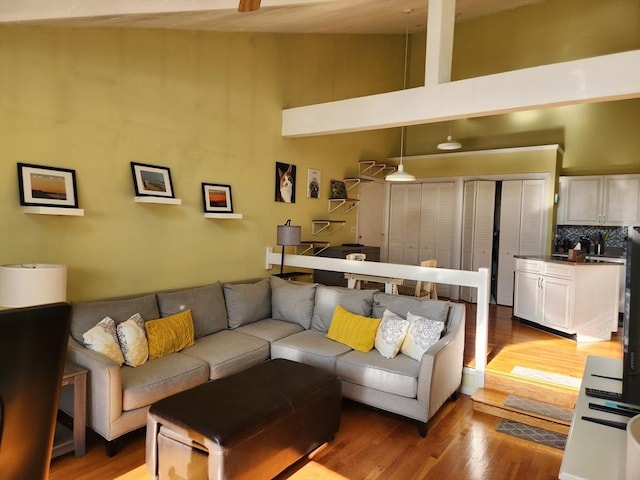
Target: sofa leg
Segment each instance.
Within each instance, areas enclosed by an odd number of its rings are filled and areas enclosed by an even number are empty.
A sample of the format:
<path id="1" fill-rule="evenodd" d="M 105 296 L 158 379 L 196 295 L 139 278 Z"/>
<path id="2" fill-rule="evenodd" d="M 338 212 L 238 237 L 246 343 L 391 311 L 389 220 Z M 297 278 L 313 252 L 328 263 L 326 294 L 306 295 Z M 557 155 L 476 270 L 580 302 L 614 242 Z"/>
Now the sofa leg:
<path id="1" fill-rule="evenodd" d="M 424 422 L 417 421 L 417 426 L 420 437 L 425 438 L 427 435 L 427 424 L 428 423 Z"/>
<path id="2" fill-rule="evenodd" d="M 452 395 L 448 398 L 452 401 L 456 401 L 458 398 L 458 392 L 457 390 L 452 393 Z"/>
<path id="3" fill-rule="evenodd" d="M 118 451 L 118 439 L 115 439 L 110 441 L 106 440 L 105 441 L 106 453 L 107 457 L 112 457 L 116 455 Z"/>

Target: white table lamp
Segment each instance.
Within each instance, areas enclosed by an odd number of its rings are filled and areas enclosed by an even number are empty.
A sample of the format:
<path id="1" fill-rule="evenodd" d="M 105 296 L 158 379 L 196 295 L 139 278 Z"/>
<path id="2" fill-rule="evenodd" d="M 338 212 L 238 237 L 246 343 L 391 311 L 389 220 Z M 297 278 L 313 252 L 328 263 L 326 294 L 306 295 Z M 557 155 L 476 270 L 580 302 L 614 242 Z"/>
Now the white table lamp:
<path id="1" fill-rule="evenodd" d="M 67 273 L 66 266 L 61 264 L 44 264 L 32 263 L 30 264 L 16 264 L 0 266 L 0 306 L 14 308 L 60 302 L 66 301 Z"/>

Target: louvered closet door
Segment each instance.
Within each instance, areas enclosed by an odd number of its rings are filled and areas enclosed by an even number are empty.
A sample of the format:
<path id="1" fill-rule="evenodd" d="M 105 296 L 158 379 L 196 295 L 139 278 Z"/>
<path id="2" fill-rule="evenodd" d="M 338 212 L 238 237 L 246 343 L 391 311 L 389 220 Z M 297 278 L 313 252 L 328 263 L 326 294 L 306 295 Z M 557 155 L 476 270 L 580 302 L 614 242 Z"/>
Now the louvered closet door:
<path id="1" fill-rule="evenodd" d="M 420 231 L 420 262 L 425 260 L 436 259 L 440 268 L 451 268 L 451 260 L 453 239 L 455 199 L 455 184 L 451 182 L 443 182 L 441 183 L 423 183 L 422 188 L 422 197 Z M 450 285 L 437 284 L 436 288 L 439 296 L 450 297 Z"/>
<path id="2" fill-rule="evenodd" d="M 393 263 L 417 265 L 419 253 L 420 221 L 421 187 L 419 183 L 409 185 L 391 185 L 391 194 L 389 232 L 389 245 L 388 262 Z"/>
<path id="3" fill-rule="evenodd" d="M 495 202 L 495 181 L 471 181 L 465 182 L 463 206 L 463 234 L 462 257 L 462 269 L 476 271 L 480 268 L 491 268 L 491 260 L 493 244 L 493 233 Z M 461 292 L 461 299 L 472 302 L 477 302 L 477 288 L 462 287 Z"/>
<path id="4" fill-rule="evenodd" d="M 513 286 L 513 277 L 515 269 L 515 255 L 519 255 L 521 230 L 520 224 L 522 205 L 522 180 L 503 181 L 501 199 L 498 266 L 497 287 L 496 300 L 498 304 L 512 306 Z"/>
<path id="5" fill-rule="evenodd" d="M 513 306 L 513 297 L 515 262 L 514 255 L 530 255 L 537 256 L 543 254 L 544 236 L 544 180 L 524 180 L 522 181 L 504 181 L 502 185 L 499 250 L 496 302 L 500 305 Z"/>

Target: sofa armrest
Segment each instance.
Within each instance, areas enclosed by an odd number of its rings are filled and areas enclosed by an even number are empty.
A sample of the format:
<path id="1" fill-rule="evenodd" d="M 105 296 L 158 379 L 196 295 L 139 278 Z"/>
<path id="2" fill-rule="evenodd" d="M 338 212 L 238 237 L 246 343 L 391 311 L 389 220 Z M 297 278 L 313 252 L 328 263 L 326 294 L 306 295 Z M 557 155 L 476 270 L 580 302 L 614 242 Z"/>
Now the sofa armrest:
<path id="1" fill-rule="evenodd" d="M 424 354 L 421 360 L 418 382 L 418 391 L 417 395 L 419 403 L 427 407 L 427 419 L 431 417 L 459 387 L 462 380 L 465 327 L 465 306 L 461 304 L 451 304 L 451 310 L 449 318 L 449 327 L 445 335 Z"/>
<path id="2" fill-rule="evenodd" d="M 83 346 L 70 337 L 68 343 L 67 358 L 77 364 L 88 370 L 87 391 L 87 424 L 106 439 L 111 441 L 111 424 L 122 415 L 122 383 L 120 367 L 113 361 L 106 357 Z"/>

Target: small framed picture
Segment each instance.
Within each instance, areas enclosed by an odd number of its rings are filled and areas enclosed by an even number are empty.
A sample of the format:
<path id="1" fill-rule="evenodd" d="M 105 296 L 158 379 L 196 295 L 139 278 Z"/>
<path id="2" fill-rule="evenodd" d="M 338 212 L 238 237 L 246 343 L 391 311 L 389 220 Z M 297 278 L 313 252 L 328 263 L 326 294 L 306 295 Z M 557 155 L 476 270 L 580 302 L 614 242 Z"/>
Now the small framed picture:
<path id="1" fill-rule="evenodd" d="M 233 213 L 231 189 L 231 185 L 206 183 L 202 183 L 203 193 L 203 202 L 204 212 L 229 213 Z"/>
<path id="2" fill-rule="evenodd" d="M 331 184 L 330 199 L 346 199 L 347 195 L 346 186 L 344 181 L 336 180 L 331 180 Z"/>
<path id="3" fill-rule="evenodd" d="M 307 198 L 320 199 L 321 177 L 321 173 L 319 169 L 308 168 L 307 177 Z"/>
<path id="4" fill-rule="evenodd" d="M 279 162 L 276 162 L 275 177 L 275 202 L 295 203 L 296 199 L 296 166 L 292 164 L 287 164 Z"/>
<path id="5" fill-rule="evenodd" d="M 24 206 L 43 206 L 77 208 L 78 204 L 75 170 L 45 166 L 34 165 L 22 163 L 17 163 L 20 195 L 20 204 Z"/>
<path id="6" fill-rule="evenodd" d="M 171 178 L 170 169 L 165 167 L 149 165 L 135 162 L 131 162 L 131 166 L 136 196 L 149 196 L 175 198 Z"/>

